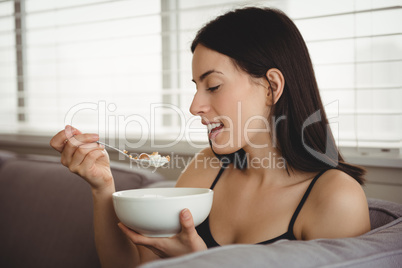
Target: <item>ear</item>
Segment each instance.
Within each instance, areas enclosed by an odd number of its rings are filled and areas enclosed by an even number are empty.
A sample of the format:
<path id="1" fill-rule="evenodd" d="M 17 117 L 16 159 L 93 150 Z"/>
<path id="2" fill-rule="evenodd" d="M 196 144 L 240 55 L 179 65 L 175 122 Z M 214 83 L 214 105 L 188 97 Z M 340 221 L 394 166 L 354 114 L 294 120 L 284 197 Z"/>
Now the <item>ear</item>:
<path id="1" fill-rule="evenodd" d="M 275 68 L 272 68 L 267 71 L 266 76 L 269 82 L 268 88 L 267 99 L 267 104 L 270 105 L 274 105 L 278 101 L 281 96 L 282 95 L 285 84 L 285 80 L 281 71 Z"/>

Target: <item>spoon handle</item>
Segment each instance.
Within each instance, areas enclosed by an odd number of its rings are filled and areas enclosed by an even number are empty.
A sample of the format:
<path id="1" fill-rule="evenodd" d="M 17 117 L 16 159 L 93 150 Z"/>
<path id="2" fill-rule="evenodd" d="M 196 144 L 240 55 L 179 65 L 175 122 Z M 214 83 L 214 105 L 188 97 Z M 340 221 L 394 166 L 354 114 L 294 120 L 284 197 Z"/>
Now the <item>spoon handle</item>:
<path id="1" fill-rule="evenodd" d="M 109 148 L 113 149 L 124 155 L 125 155 L 125 156 L 130 158 L 130 156 L 125 152 L 117 148 L 102 142 L 98 141 L 97 142 L 97 143 Z"/>

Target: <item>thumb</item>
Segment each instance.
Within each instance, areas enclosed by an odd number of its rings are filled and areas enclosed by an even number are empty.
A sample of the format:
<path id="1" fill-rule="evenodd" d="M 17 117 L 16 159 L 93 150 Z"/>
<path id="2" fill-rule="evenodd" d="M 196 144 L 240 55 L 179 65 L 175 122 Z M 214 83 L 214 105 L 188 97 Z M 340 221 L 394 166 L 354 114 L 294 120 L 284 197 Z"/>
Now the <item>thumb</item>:
<path id="1" fill-rule="evenodd" d="M 74 135 L 78 135 L 83 133 L 79 130 L 73 127 L 72 127 Z"/>
<path id="2" fill-rule="evenodd" d="M 185 208 L 187 209 L 183 209 L 180 214 L 180 221 L 182 228 L 182 233 L 191 234 L 194 232 L 196 232 L 192 215 L 189 209 Z"/>
<path id="3" fill-rule="evenodd" d="M 66 125 L 65 128 L 65 134 L 67 139 L 69 139 L 76 135 L 82 134 L 82 132 L 75 128 L 70 125 Z"/>

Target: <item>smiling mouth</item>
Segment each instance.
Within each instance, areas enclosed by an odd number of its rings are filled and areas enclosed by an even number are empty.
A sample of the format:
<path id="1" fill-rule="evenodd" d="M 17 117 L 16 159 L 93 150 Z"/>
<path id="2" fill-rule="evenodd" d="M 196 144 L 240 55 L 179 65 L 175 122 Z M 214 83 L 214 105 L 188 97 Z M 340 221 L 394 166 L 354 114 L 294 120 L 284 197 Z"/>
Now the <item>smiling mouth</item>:
<path id="1" fill-rule="evenodd" d="M 209 139 L 210 138 L 214 136 L 214 134 L 215 134 L 224 127 L 223 123 L 209 123 L 211 124 L 207 124 L 208 130 Z"/>

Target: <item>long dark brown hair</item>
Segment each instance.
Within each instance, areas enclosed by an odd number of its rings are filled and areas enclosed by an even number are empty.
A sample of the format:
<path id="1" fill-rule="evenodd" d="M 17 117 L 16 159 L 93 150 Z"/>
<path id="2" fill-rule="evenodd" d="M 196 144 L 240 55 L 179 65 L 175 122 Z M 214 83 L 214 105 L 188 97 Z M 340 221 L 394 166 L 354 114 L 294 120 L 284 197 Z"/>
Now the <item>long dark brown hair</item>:
<path id="1" fill-rule="evenodd" d="M 338 149 L 328 124 L 328 120 L 321 99 L 312 64 L 307 47 L 299 31 L 293 22 L 281 11 L 275 9 L 250 7 L 231 11 L 218 17 L 207 24 L 198 32 L 190 47 L 193 53 L 198 43 L 202 45 L 230 57 L 238 67 L 253 77 L 267 79 L 266 74 L 269 69 L 276 68 L 281 71 L 285 79 L 285 85 L 282 95 L 271 110 L 271 123 L 275 128 L 275 145 L 285 160 L 287 170 L 292 169 L 311 172 L 336 168 L 348 174 L 357 180 L 360 184 L 364 183 L 364 169 L 345 162 Z M 233 154 L 221 156 L 231 160 L 242 159 L 239 155 L 246 155 L 243 149 Z M 244 163 L 238 167 L 245 168 Z M 283 117 L 285 120 L 275 120 Z"/>

